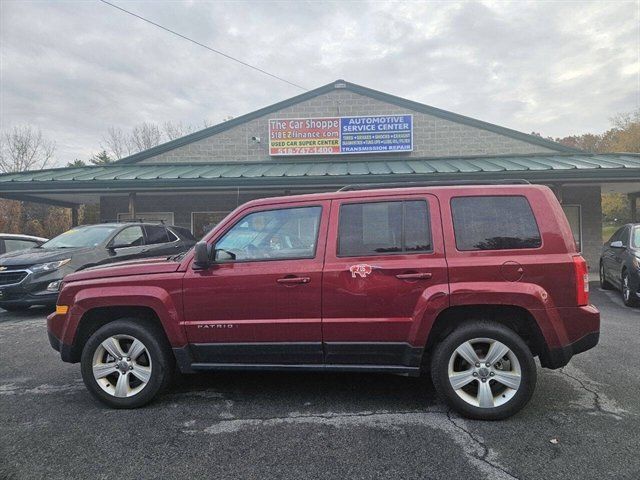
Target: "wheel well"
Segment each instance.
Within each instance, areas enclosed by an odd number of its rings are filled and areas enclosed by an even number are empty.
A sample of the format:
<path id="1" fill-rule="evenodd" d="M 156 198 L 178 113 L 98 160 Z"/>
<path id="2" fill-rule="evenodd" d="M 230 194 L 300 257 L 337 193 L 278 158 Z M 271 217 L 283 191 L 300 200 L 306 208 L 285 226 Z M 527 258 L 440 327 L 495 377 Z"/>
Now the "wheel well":
<path id="1" fill-rule="evenodd" d="M 166 336 L 160 320 L 155 311 L 151 307 L 133 306 L 110 306 L 108 307 L 98 307 L 85 312 L 80 321 L 74 342 L 71 351 L 71 359 L 74 363 L 79 361 L 86 341 L 100 328 L 108 323 L 125 318 L 134 318 L 145 324 L 162 335 L 166 340 Z"/>
<path id="2" fill-rule="evenodd" d="M 544 353 L 545 349 L 545 341 L 536 321 L 530 313 L 522 307 L 503 305 L 472 305 L 466 306 L 450 307 L 439 314 L 435 321 L 429 334 L 423 357 L 423 362 L 428 361 L 432 349 L 441 341 L 458 327 L 467 322 L 480 320 L 497 322 L 513 330 L 524 340 L 534 356 Z"/>

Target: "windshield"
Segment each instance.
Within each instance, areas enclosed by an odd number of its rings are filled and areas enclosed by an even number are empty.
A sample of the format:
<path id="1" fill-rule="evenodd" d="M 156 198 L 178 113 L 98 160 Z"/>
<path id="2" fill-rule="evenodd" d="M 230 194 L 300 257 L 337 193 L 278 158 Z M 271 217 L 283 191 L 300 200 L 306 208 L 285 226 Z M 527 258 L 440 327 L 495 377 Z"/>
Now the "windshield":
<path id="1" fill-rule="evenodd" d="M 640 248 L 640 226 L 636 226 L 633 230 L 632 235 L 632 244 L 634 248 Z"/>
<path id="2" fill-rule="evenodd" d="M 96 246 L 106 240 L 118 227 L 105 225 L 96 225 L 92 226 L 82 227 L 69 230 L 54 238 L 44 243 L 41 247 L 45 249 L 62 248 L 90 247 Z"/>

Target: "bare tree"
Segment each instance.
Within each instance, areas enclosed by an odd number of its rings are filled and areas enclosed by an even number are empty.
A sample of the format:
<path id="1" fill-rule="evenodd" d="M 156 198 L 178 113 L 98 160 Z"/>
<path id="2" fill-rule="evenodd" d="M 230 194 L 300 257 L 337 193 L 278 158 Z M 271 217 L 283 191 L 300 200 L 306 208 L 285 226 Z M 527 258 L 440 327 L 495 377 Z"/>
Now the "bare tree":
<path id="1" fill-rule="evenodd" d="M 163 125 L 163 132 L 167 140 L 173 140 L 182 137 L 191 133 L 197 129 L 192 125 L 186 125 L 181 122 L 174 123 L 170 121 L 166 121 Z"/>
<path id="2" fill-rule="evenodd" d="M 162 134 L 157 124 L 145 122 L 134 127 L 130 137 L 132 145 L 135 147 L 135 151 L 142 151 L 154 147 L 162 142 Z"/>
<path id="3" fill-rule="evenodd" d="M 34 127 L 27 125 L 13 127 L 10 131 L 3 132 L 0 137 L 0 172 L 6 173 L 19 172 L 30 170 L 44 169 L 52 159 L 56 147 L 55 143 L 44 138 L 39 128 Z"/>
<path id="4" fill-rule="evenodd" d="M 115 159 L 119 159 L 134 153 L 132 147 L 130 136 L 124 132 L 120 127 L 110 127 L 103 139 L 104 144 L 103 149 L 109 151 Z"/>

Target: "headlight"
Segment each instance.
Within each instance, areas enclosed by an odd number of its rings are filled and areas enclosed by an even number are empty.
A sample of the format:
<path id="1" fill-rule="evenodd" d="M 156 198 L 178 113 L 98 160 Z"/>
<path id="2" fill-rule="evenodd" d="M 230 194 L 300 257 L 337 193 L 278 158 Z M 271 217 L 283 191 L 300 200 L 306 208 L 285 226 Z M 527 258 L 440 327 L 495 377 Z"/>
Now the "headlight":
<path id="1" fill-rule="evenodd" d="M 70 262 L 70 258 L 63 260 L 41 264 L 30 266 L 30 270 L 35 273 L 54 271 Z"/>

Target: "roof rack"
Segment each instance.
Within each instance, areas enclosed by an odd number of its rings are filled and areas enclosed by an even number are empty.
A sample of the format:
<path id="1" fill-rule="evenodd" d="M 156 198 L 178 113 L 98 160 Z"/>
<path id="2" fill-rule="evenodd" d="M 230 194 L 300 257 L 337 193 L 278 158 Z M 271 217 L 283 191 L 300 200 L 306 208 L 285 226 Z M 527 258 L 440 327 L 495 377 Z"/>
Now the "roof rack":
<path id="1" fill-rule="evenodd" d="M 530 185 L 531 183 L 524 179 L 512 179 L 510 180 L 469 180 L 447 181 L 431 181 L 417 182 L 373 183 L 353 184 L 347 185 L 336 191 L 340 192 L 373 189 L 398 188 L 424 187 L 439 186 L 454 186 L 477 185 Z"/>

